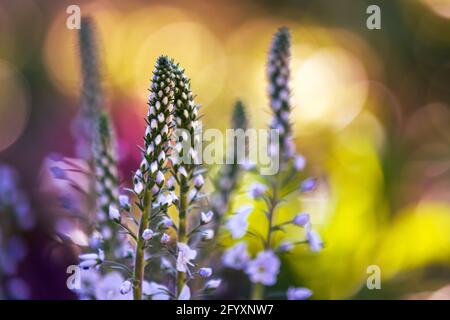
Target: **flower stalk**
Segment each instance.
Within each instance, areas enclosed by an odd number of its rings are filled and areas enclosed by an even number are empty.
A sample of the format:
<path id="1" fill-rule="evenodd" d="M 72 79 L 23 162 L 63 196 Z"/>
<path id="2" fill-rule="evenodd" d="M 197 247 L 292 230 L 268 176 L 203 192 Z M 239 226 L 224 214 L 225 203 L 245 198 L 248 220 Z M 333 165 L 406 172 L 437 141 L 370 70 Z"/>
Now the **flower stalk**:
<path id="1" fill-rule="evenodd" d="M 149 109 L 147 116 L 147 127 L 145 133 L 144 141 L 143 158 L 140 167 L 136 172 L 134 178 L 134 191 L 137 196 L 141 213 L 139 221 L 135 254 L 133 281 L 133 296 L 136 301 L 142 299 L 142 289 L 144 278 L 145 261 L 144 257 L 146 241 L 143 236 L 144 232 L 149 226 L 152 219 L 156 217 L 153 213 L 153 209 L 159 209 L 157 201 L 158 197 L 164 190 L 165 177 L 164 174 L 168 170 L 166 158 L 169 153 L 172 130 L 174 93 L 174 77 L 172 63 L 167 56 L 162 56 L 157 59 L 150 88 Z"/>

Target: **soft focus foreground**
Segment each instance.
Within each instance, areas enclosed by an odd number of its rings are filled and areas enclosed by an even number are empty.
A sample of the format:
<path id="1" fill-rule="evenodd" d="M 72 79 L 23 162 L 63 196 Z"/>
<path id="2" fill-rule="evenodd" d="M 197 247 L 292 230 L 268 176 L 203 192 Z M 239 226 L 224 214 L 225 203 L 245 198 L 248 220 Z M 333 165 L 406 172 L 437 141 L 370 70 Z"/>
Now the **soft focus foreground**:
<path id="1" fill-rule="evenodd" d="M 366 29 L 367 1 L 334 1 L 297 2 L 217 1 L 210 3 L 199 1 L 148 4 L 141 1 L 80 3 L 82 14 L 93 17 L 96 24 L 102 94 L 101 107 L 111 110 L 117 139 L 120 186 L 133 188 L 131 177 L 142 161 L 138 145 L 142 145 L 147 109 L 148 85 L 156 58 L 165 53 L 187 69 L 203 115 L 203 126 L 224 130 L 228 128 L 235 99 L 244 101 L 250 128 L 266 128 L 271 122 L 270 97 L 267 93 L 267 53 L 272 34 L 282 25 L 291 30 L 291 122 L 296 149 L 307 159 L 308 175 L 318 177 L 317 188 L 282 205 L 273 223 L 284 223 L 300 212 L 307 212 L 325 245 L 319 254 L 302 245 L 281 256 L 280 274 L 268 293 L 277 298 L 277 292 L 296 287 L 307 287 L 314 293 L 312 298 L 450 298 L 450 195 L 449 191 L 450 159 L 450 105 L 448 66 L 450 43 L 447 36 L 450 28 L 449 8 L 441 1 L 424 0 L 420 1 L 393 1 L 382 6 L 382 30 Z M 14 217 L 2 225 L 0 271 L 3 298 L 75 298 L 66 285 L 67 265 L 77 265 L 79 250 L 89 242 L 77 219 L 59 219 L 80 212 L 91 203 L 80 195 L 91 188 L 83 173 L 86 169 L 75 140 L 73 119 L 79 116 L 81 77 L 77 30 L 66 28 L 66 9 L 71 3 L 48 4 L 27 0 L 17 4 L 11 1 L 0 5 L 0 37 L 0 149 L 2 162 L 15 169 L 2 168 L 0 214 Z M 248 172 L 229 201 L 228 216 L 250 203 L 256 207 L 247 218 L 252 232 L 265 234 L 264 201 L 252 201 L 262 177 Z M 213 297 L 246 298 L 249 291 L 243 274 L 223 267 L 224 281 Z M 95 298 L 116 298 L 111 292 L 125 284 L 123 275 L 115 271 L 101 280 Z M 283 233 L 274 233 L 272 244 L 299 240 L 307 230 L 289 224 Z M 372 266 L 380 267 L 381 290 L 369 290 L 366 285 Z M 261 250 L 258 238 L 245 236 L 251 256 L 255 257 Z M 71 187 L 68 179 L 60 179 L 63 171 L 83 189 L 68 199 L 66 193 Z M 217 191 L 212 181 L 220 168 L 213 167 L 205 187 L 207 193 Z M 232 233 L 222 232 L 219 245 L 233 247 Z"/>

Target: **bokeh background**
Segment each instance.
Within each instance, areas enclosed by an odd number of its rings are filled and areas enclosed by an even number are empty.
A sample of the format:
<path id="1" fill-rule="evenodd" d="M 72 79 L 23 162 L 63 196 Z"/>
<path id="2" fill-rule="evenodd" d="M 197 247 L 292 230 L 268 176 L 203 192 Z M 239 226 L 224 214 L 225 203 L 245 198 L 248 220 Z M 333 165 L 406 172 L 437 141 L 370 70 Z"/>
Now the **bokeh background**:
<path id="1" fill-rule="evenodd" d="M 20 173 L 22 187 L 29 195 L 38 223 L 36 228 L 23 234 L 30 252 L 18 271 L 29 284 L 29 298 L 75 298 L 66 287 L 66 265 L 76 262 L 76 254 L 52 232 L 56 220 L 48 206 L 42 169 L 50 155 L 57 153 L 74 158 L 75 152 L 71 124 L 79 108 L 80 74 L 77 31 L 66 29 L 67 5 L 78 4 L 83 15 L 92 15 L 98 26 L 105 106 L 112 112 L 119 140 L 121 173 L 125 184 L 139 162 L 138 145 L 142 136 L 150 76 L 156 57 L 161 54 L 169 54 L 186 68 L 203 109 L 205 126 L 226 129 L 234 101 L 239 97 L 247 105 L 252 127 L 265 128 L 270 119 L 266 89 L 265 69 L 267 50 L 272 35 L 279 26 L 288 26 L 293 36 L 292 58 L 293 122 L 298 150 L 307 157 L 311 170 L 322 177 L 324 182 L 313 194 L 298 200 L 311 214 L 326 242 L 326 249 L 318 255 L 299 249 L 285 259 L 279 286 L 293 284 L 311 287 L 317 299 L 367 299 L 450 298 L 450 2 L 445 0 L 393 0 L 389 1 L 341 0 L 301 0 L 279 1 L 260 0 L 170 1 L 67 1 L 8 0 L 0 2 L 0 162 L 13 166 Z M 366 9 L 372 3 L 381 7 L 382 30 L 368 30 Z M 381 267 L 382 290 L 368 290 L 365 286 L 369 264 Z"/>

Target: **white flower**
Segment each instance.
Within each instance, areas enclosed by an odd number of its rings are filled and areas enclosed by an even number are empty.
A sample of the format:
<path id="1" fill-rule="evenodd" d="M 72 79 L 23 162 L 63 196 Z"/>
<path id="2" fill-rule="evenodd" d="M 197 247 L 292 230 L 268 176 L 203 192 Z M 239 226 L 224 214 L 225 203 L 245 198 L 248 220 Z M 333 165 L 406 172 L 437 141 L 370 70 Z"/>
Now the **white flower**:
<path id="1" fill-rule="evenodd" d="M 259 252 L 256 258 L 248 263 L 245 271 L 250 278 L 253 283 L 261 283 L 267 286 L 275 285 L 277 276 L 279 272 L 280 265 L 280 261 L 278 257 L 270 250 Z"/>
<path id="2" fill-rule="evenodd" d="M 211 210 L 209 211 L 205 213 L 206 212 L 201 212 L 201 223 L 204 224 L 208 224 L 212 219 L 214 214 Z"/>
<path id="3" fill-rule="evenodd" d="M 194 185 L 197 189 L 200 189 L 204 184 L 204 179 L 202 175 L 201 174 L 196 176 L 195 177 L 193 181 Z"/>
<path id="4" fill-rule="evenodd" d="M 143 182 L 138 181 L 140 182 L 135 183 L 134 188 L 135 193 L 139 195 L 141 194 L 144 188 L 143 184 L 141 183 Z"/>
<path id="5" fill-rule="evenodd" d="M 158 163 L 155 161 L 153 161 L 150 166 L 150 170 L 152 174 L 156 172 L 158 169 Z"/>
<path id="6" fill-rule="evenodd" d="M 188 268 L 187 266 L 189 265 L 194 266 L 191 262 L 191 260 L 195 259 L 197 255 L 197 251 L 190 248 L 187 244 L 183 243 L 179 243 L 177 244 L 178 248 L 178 255 L 176 265 L 177 271 L 182 272 L 187 272 Z"/>
<path id="7" fill-rule="evenodd" d="M 161 143 L 162 137 L 161 139 L 161 135 L 157 135 L 155 139 L 155 145 L 157 146 Z"/>
<path id="8" fill-rule="evenodd" d="M 209 280 L 205 285 L 205 289 L 207 290 L 211 290 L 216 289 L 220 286 L 221 282 L 221 279 L 211 279 L 213 280 Z"/>
<path id="9" fill-rule="evenodd" d="M 281 252 L 288 252 L 292 250 L 294 246 L 292 242 L 286 241 L 284 242 L 283 242 L 279 245 L 278 250 Z"/>
<path id="10" fill-rule="evenodd" d="M 118 209 L 115 205 L 111 204 L 109 207 L 109 215 L 110 219 L 115 220 L 120 220 L 120 213 Z"/>
<path id="11" fill-rule="evenodd" d="M 188 176 L 188 174 L 186 170 L 183 166 L 181 166 L 178 168 L 178 172 L 182 175 L 187 178 Z"/>
<path id="12" fill-rule="evenodd" d="M 169 189 L 174 189 L 175 187 L 175 182 L 176 182 L 174 177 L 172 176 L 170 176 L 166 183 L 166 187 Z"/>
<path id="13" fill-rule="evenodd" d="M 312 229 L 311 223 L 307 223 L 306 227 L 305 225 L 306 231 L 306 238 L 312 252 L 317 252 L 323 249 L 323 243 L 319 235 L 316 231 Z"/>
<path id="14" fill-rule="evenodd" d="M 170 298 L 169 294 L 168 293 L 169 291 L 167 287 L 163 285 L 159 284 L 155 282 L 146 282 L 146 280 L 143 284 L 143 294 L 151 297 L 152 300 L 169 300 Z"/>
<path id="15" fill-rule="evenodd" d="M 308 213 L 301 212 L 294 217 L 292 221 L 295 225 L 304 227 L 310 221 L 310 217 Z"/>
<path id="16" fill-rule="evenodd" d="M 227 228 L 231 233 L 232 238 L 236 239 L 241 238 L 246 234 L 248 223 L 247 219 L 250 213 L 253 209 L 253 207 L 245 205 L 238 209 L 236 213 L 227 220 L 226 225 Z"/>
<path id="17" fill-rule="evenodd" d="M 166 156 L 164 151 L 161 151 L 159 155 L 158 156 L 158 161 L 161 162 L 165 160 Z"/>
<path id="18" fill-rule="evenodd" d="M 144 172 L 147 170 L 148 166 L 147 160 L 145 158 L 143 159 L 142 160 L 140 165 L 140 169 L 143 173 Z"/>
<path id="19" fill-rule="evenodd" d="M 173 221 L 168 217 L 163 217 L 160 223 L 160 227 L 164 228 L 168 228 L 172 226 L 173 226 Z"/>
<path id="20" fill-rule="evenodd" d="M 250 257 L 247 251 L 247 242 L 239 242 L 230 248 L 225 251 L 222 257 L 222 261 L 225 266 L 237 270 L 245 268 L 246 265 L 250 259 Z"/>
<path id="21" fill-rule="evenodd" d="M 129 208 L 130 205 L 129 198 L 127 195 L 119 195 L 118 200 L 119 198 L 119 203 L 121 208 L 125 208 L 123 209 Z"/>
<path id="22" fill-rule="evenodd" d="M 160 241 L 162 244 L 166 244 L 170 242 L 171 238 L 170 237 L 167 233 L 163 233 L 163 235 L 161 237 Z"/>
<path id="23" fill-rule="evenodd" d="M 160 171 L 158 171 L 156 175 L 156 181 L 157 185 L 161 186 L 164 182 L 165 178 L 163 173 Z"/>
<path id="24" fill-rule="evenodd" d="M 202 231 L 202 239 L 205 240 L 209 240 L 213 239 L 214 235 L 215 234 L 213 229 L 207 229 Z"/>
<path id="25" fill-rule="evenodd" d="M 120 288 L 120 292 L 123 296 L 124 295 L 130 292 L 132 288 L 132 283 L 129 281 L 127 280 L 123 282 Z"/>
<path id="26" fill-rule="evenodd" d="M 198 272 L 199 276 L 203 278 L 209 278 L 212 274 L 212 269 L 210 268 L 200 268 Z"/>
<path id="27" fill-rule="evenodd" d="M 189 287 L 185 284 L 180 293 L 177 300 L 190 300 L 191 296 L 191 292 Z"/>
<path id="28" fill-rule="evenodd" d="M 148 241 L 152 239 L 154 235 L 154 232 L 150 229 L 145 229 L 142 234 L 142 238 L 146 241 Z"/>
<path id="29" fill-rule="evenodd" d="M 268 189 L 267 186 L 261 183 L 257 182 L 254 182 L 250 187 L 248 191 L 248 196 L 253 199 L 256 199 L 262 196 L 267 190 Z"/>
<path id="30" fill-rule="evenodd" d="M 306 160 L 303 156 L 299 155 L 296 155 L 294 158 L 294 162 L 293 164 L 294 168 L 296 171 L 300 171 L 304 169 L 306 164 Z"/>
<path id="31" fill-rule="evenodd" d="M 306 288 L 301 288 L 289 287 L 289 289 L 287 291 L 287 299 L 290 300 L 305 300 L 309 298 L 313 294 L 311 290 Z"/>

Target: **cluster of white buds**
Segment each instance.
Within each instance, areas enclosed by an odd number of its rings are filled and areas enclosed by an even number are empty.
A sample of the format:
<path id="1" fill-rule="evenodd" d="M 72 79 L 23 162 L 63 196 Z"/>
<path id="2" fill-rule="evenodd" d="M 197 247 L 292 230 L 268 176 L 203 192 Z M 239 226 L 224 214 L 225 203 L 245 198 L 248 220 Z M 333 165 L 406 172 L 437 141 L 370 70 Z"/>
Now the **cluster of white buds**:
<path id="1" fill-rule="evenodd" d="M 201 205 L 202 189 L 205 183 L 201 170 L 196 149 L 199 137 L 199 106 L 194 100 L 194 96 L 190 87 L 190 80 L 180 66 L 174 64 L 175 84 L 174 109 L 174 125 L 177 129 L 176 134 L 175 149 L 177 153 L 172 156 L 173 174 L 179 187 L 179 200 L 178 205 L 179 223 L 177 229 L 176 264 L 177 274 L 177 286 L 174 296 L 182 297 L 190 289 L 187 285 L 188 280 L 196 273 L 202 278 L 208 278 L 212 273 L 211 268 L 200 268 L 197 273 L 191 272 L 194 265 L 193 260 L 197 258 L 197 249 L 191 246 L 196 243 L 193 239 L 196 234 L 198 240 L 209 241 L 214 237 L 214 231 L 206 226 L 213 221 L 213 211 L 201 212 L 197 226 L 188 228 L 187 220 L 192 216 L 191 209 Z"/>
<path id="2" fill-rule="evenodd" d="M 95 171 L 97 199 L 98 213 L 98 221 L 102 222 L 111 214 L 110 206 L 113 210 L 117 210 L 119 193 L 117 165 L 116 158 L 116 149 L 114 135 L 109 117 L 106 113 L 102 112 L 98 117 L 94 138 L 93 147 L 93 152 Z"/>
<path id="3" fill-rule="evenodd" d="M 290 35 L 287 28 L 281 28 L 274 36 L 269 53 L 268 70 L 267 68 L 269 84 L 268 90 L 270 101 L 270 106 L 273 112 L 273 116 L 271 125 L 271 129 L 278 130 L 280 139 L 279 148 L 280 164 L 286 162 L 295 155 L 295 147 L 292 135 L 292 130 L 289 118 L 291 110 L 289 81 L 290 73 L 289 65 L 290 55 Z"/>
<path id="4" fill-rule="evenodd" d="M 169 142 L 172 129 L 173 119 L 174 79 L 171 61 L 165 56 L 160 56 L 157 60 L 153 74 L 149 100 L 149 108 L 147 116 L 147 127 L 145 132 L 144 143 L 143 158 L 139 168 L 136 172 L 134 178 L 134 191 L 141 200 L 144 196 L 144 190 L 151 190 L 152 196 L 155 197 L 159 194 L 165 183 L 165 173 L 167 169 L 166 163 L 170 148 Z"/>

